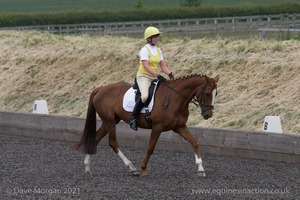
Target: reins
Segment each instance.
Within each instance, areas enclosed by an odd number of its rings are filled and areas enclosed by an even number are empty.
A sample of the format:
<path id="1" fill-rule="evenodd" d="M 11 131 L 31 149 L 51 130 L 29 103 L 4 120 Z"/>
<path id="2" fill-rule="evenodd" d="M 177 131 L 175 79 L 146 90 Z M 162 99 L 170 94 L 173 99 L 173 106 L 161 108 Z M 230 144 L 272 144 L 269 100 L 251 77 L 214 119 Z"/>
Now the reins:
<path id="1" fill-rule="evenodd" d="M 187 99 L 187 97 L 186 97 L 182 94 L 176 90 L 172 87 L 172 81 L 171 79 L 169 84 L 167 84 L 168 88 L 166 93 L 165 95 L 164 102 L 163 107 L 164 105 L 164 109 L 168 109 L 168 107 L 170 100 L 170 94 L 171 90 L 172 90 L 178 94 L 185 99 Z M 197 99 L 194 98 L 196 97 L 194 97 L 191 102 L 197 106 L 200 106 L 197 103 Z"/>
<path id="2" fill-rule="evenodd" d="M 170 100 L 170 94 L 171 90 L 169 89 L 174 89 L 170 86 L 172 85 L 172 80 L 170 80 L 170 84 L 168 85 L 167 83 L 168 87 L 167 92 L 166 91 L 165 96 L 163 106 L 165 110 L 169 108 L 168 107 Z"/>
<path id="3" fill-rule="evenodd" d="M 172 87 L 172 81 L 171 79 L 170 84 L 167 84 L 168 88 L 165 96 L 164 104 L 164 108 L 167 109 L 168 107 L 168 106 L 170 99 L 170 90 L 172 90 L 179 95 L 185 99 L 189 99 L 182 94 Z M 198 102 L 197 104 L 197 100 L 194 96 L 191 102 L 192 103 L 197 106 L 199 106 Z"/>
<path id="4" fill-rule="evenodd" d="M 205 90 L 207 86 L 207 83 L 204 88 L 202 90 L 198 97 L 195 97 L 195 95 L 191 101 L 191 103 L 192 103 L 198 107 L 200 107 L 203 111 L 205 110 L 201 107 L 208 107 L 210 109 L 214 109 L 214 106 L 212 105 L 207 105 L 202 103 L 202 98 Z M 171 79 L 170 84 L 167 84 L 168 88 L 164 99 L 164 109 L 167 109 L 170 101 L 170 91 L 172 90 L 179 95 L 185 99 L 189 99 L 186 97 L 181 93 L 172 87 L 172 81 Z"/>

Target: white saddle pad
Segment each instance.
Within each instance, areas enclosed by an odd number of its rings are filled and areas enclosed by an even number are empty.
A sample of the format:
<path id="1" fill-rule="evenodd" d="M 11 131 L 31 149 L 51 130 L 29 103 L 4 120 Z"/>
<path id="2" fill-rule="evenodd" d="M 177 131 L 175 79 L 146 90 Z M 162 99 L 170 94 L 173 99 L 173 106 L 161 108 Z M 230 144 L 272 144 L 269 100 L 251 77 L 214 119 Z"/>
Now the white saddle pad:
<path id="1" fill-rule="evenodd" d="M 135 104 L 135 94 L 136 90 L 131 87 L 131 88 L 128 89 L 123 98 L 123 106 L 124 110 L 128 112 L 132 112 L 134 108 Z M 154 103 L 154 98 L 157 87 L 157 85 L 156 83 L 154 90 L 154 95 L 153 95 L 151 100 L 148 106 L 149 113 L 150 111 L 151 113 Z M 145 109 L 144 107 L 141 111 L 141 113 L 145 113 Z"/>

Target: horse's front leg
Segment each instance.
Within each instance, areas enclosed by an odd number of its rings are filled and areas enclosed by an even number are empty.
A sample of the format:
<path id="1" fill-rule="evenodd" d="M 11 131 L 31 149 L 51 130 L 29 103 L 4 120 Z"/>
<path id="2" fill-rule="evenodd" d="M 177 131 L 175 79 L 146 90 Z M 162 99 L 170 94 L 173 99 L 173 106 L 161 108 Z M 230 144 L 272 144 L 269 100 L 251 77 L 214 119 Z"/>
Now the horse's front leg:
<path id="1" fill-rule="evenodd" d="M 198 166 L 198 175 L 202 177 L 206 177 L 206 173 L 205 172 L 202 164 L 202 160 L 201 155 L 199 158 L 199 156 L 195 154 L 195 161 Z"/>
<path id="2" fill-rule="evenodd" d="M 150 138 L 148 145 L 148 147 L 147 152 L 143 161 L 142 162 L 141 168 L 142 170 L 142 176 L 146 176 L 148 175 L 147 168 L 147 164 L 150 158 L 154 151 L 155 146 L 158 140 L 161 133 L 161 131 L 153 129 L 152 130 Z"/>
<path id="3" fill-rule="evenodd" d="M 192 135 L 186 126 L 173 130 L 177 133 L 190 143 L 193 146 L 195 155 L 195 161 L 198 166 L 198 175 L 202 177 L 206 177 L 206 173 L 205 172 L 202 164 L 202 160 L 198 143 L 197 141 Z"/>

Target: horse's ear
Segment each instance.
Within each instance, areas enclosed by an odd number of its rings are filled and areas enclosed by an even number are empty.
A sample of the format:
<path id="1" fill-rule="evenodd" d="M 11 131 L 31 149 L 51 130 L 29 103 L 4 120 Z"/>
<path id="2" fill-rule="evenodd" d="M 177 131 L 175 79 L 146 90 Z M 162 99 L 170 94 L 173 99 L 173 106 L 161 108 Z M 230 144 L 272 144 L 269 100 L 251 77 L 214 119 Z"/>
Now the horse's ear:
<path id="1" fill-rule="evenodd" d="M 218 83 L 219 79 L 219 75 L 218 75 L 214 78 L 216 85 Z"/>

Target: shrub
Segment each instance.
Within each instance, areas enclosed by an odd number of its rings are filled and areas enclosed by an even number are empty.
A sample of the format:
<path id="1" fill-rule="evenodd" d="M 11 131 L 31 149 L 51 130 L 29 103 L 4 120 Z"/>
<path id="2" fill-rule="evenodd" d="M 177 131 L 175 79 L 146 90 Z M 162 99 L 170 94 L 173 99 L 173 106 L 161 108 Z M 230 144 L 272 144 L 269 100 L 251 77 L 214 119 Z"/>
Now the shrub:
<path id="1" fill-rule="evenodd" d="M 0 13 L 0 27 L 19 26 L 44 25 L 57 24 L 66 24 L 89 23 L 117 22 L 128 21 L 156 20 L 173 19 L 203 18 L 239 16 L 262 15 L 266 15 L 288 13 L 300 13 L 300 3 L 283 3 L 281 4 L 277 4 L 264 6 L 260 6 L 248 4 L 242 4 L 238 6 L 230 7 L 175 7 L 167 9 L 149 9 L 143 8 L 139 9 L 125 10 L 115 12 L 111 11 L 96 11 L 88 10 L 76 11 L 60 12 L 38 13 Z"/>

